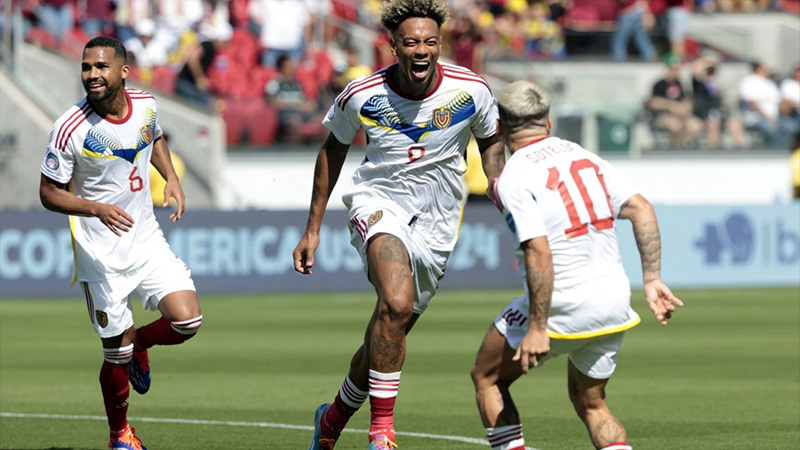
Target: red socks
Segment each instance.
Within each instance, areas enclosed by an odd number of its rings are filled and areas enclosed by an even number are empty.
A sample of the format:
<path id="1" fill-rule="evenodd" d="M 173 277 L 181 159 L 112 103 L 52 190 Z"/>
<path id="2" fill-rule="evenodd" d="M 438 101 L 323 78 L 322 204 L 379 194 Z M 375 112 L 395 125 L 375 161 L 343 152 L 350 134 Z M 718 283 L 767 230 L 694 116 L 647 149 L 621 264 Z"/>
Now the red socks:
<path id="1" fill-rule="evenodd" d="M 369 433 L 371 441 L 373 437 L 383 434 L 394 442 L 395 440 L 395 434 L 393 424 L 393 416 L 394 408 L 399 387 L 401 372 L 385 373 L 370 370 L 369 377 L 369 394 L 371 409 L 371 423 Z"/>
<path id="2" fill-rule="evenodd" d="M 366 400 L 368 393 L 360 389 L 351 381 L 349 377 L 346 377 L 333 403 L 324 414 L 321 421 L 322 433 L 323 436 L 338 436 L 344 428 L 349 420 Z"/>
<path id="3" fill-rule="evenodd" d="M 127 416 L 129 392 L 129 378 L 128 376 L 129 364 L 116 364 L 104 361 L 101 370 L 99 378 L 109 425 L 112 435 L 116 432 L 120 433 L 128 428 Z"/>
<path id="4" fill-rule="evenodd" d="M 136 351 L 139 352 L 150 348 L 155 345 L 175 345 L 180 344 L 192 337 L 196 332 L 200 325 L 203 316 L 191 320 L 178 322 L 170 322 L 162 317 L 149 324 L 137 329 L 134 341 Z"/>

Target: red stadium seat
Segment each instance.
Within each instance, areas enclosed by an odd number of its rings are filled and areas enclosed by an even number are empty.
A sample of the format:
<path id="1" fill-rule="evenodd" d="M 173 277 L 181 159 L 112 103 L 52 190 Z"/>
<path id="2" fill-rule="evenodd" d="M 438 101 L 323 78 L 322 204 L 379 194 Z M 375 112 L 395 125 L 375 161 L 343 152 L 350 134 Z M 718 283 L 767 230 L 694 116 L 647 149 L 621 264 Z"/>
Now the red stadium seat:
<path id="1" fill-rule="evenodd" d="M 33 44 L 49 50 L 55 50 L 58 46 L 58 41 L 51 35 L 42 27 L 34 27 L 28 32 L 27 36 L 27 40 Z"/>
<path id="2" fill-rule="evenodd" d="M 249 135 L 249 143 L 254 146 L 263 147 L 267 146 L 273 143 L 277 135 L 279 123 L 278 122 L 278 113 L 276 109 L 261 98 L 250 100 L 251 105 L 248 105 L 247 114 L 247 128 Z"/>
<path id="3" fill-rule="evenodd" d="M 178 71 L 168 66 L 154 66 L 152 69 L 152 73 L 151 86 L 156 89 L 164 93 L 170 94 L 174 94 L 175 90 L 175 82 L 178 75 Z"/>
<path id="4" fill-rule="evenodd" d="M 76 27 L 70 30 L 63 35 L 58 49 L 60 53 L 71 58 L 77 59 L 81 59 L 84 46 L 91 38 L 86 35 L 81 28 Z"/>
<path id="5" fill-rule="evenodd" d="M 246 123 L 244 114 L 242 108 L 238 106 L 237 102 L 232 100 L 227 102 L 225 107 L 222 111 L 222 117 L 226 126 L 226 142 L 228 146 L 237 146 L 242 144 L 243 136 Z"/>

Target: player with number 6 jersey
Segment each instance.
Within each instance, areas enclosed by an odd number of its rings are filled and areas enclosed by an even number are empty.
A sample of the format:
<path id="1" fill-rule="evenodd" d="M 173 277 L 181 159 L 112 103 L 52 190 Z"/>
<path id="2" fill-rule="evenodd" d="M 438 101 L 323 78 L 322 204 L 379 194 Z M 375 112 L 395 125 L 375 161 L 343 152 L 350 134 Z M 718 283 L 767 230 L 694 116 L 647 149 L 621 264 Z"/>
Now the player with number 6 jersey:
<path id="1" fill-rule="evenodd" d="M 607 407 L 605 387 L 616 368 L 618 355 L 625 331 L 639 324 L 640 318 L 630 306 L 630 284 L 622 266 L 615 228 L 616 219 L 630 219 L 641 258 L 646 301 L 659 323 L 665 325 L 677 306 L 683 306 L 661 279 L 661 241 L 654 208 L 608 162 L 574 143 L 551 136 L 550 99 L 546 91 L 534 83 L 519 81 L 509 84 L 498 97 L 499 129 L 511 155 L 493 188 L 507 224 L 518 240 L 519 268 L 524 280 L 524 295 L 513 299 L 495 318 L 480 347 L 471 373 L 475 387 L 478 407 L 492 450 L 525 450 L 521 418 L 508 389 L 520 377 L 550 358 L 567 354 L 568 390 L 574 409 L 585 425 L 596 450 L 631 450 L 625 428 Z"/>
<path id="2" fill-rule="evenodd" d="M 137 219 L 127 232 L 119 236 L 109 232 L 105 224 L 93 217 L 85 216 L 71 216 L 71 226 L 76 244 L 76 280 L 81 281 L 96 281 L 126 271 L 135 269 L 146 261 L 145 257 L 150 250 L 145 244 L 152 239 L 164 239 L 154 215 L 149 179 L 150 161 L 154 142 L 162 137 L 163 132 L 158 123 L 158 108 L 154 97 L 145 91 L 126 88 L 124 94 L 128 107 L 127 116 L 119 120 L 100 117 L 86 98 L 73 106 L 56 121 L 51 132 L 46 156 L 41 167 L 42 174 L 65 185 L 72 179 L 72 193 L 82 199 L 116 205 Z"/>
<path id="3" fill-rule="evenodd" d="M 203 319 L 190 270 L 171 250 L 155 218 L 150 187 L 150 167 L 151 163 L 165 180 L 163 207 L 173 198 L 178 209 L 169 216 L 174 223 L 184 213 L 184 194 L 158 121 L 158 104 L 148 92 L 124 87 L 129 71 L 126 48 L 116 39 L 102 36 L 91 39 L 84 47 L 81 64 L 81 80 L 87 96 L 55 121 L 41 168 L 39 193 L 42 204 L 48 209 L 69 216 L 75 254 L 75 280 L 80 283 L 93 328 L 100 337 L 104 359 L 99 378 L 109 427 L 109 448 L 113 450 L 147 450 L 128 422 L 129 384 L 140 394 L 147 393 L 152 382 L 148 348 L 158 345 L 178 345 L 193 337 L 199 329 Z M 160 312 L 160 318 L 135 329 L 132 303 L 136 299 L 143 307 Z"/>

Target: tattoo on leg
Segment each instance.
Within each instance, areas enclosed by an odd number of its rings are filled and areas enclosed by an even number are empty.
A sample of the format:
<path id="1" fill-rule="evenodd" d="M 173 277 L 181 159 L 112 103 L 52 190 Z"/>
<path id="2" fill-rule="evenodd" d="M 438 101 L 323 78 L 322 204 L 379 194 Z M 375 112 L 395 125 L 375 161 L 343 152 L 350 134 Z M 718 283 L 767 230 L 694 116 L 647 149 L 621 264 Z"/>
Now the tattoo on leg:
<path id="1" fill-rule="evenodd" d="M 599 448 L 604 447 L 612 443 L 623 441 L 625 440 L 625 432 L 624 428 L 617 418 L 609 413 L 599 421 L 592 431 L 592 439 L 595 445 Z"/>
<path id="2" fill-rule="evenodd" d="M 397 263 L 403 264 L 407 266 L 409 265 L 408 252 L 401 240 L 392 235 L 386 235 L 381 241 L 381 246 L 377 250 L 378 259 L 384 262 Z"/>
<path id="3" fill-rule="evenodd" d="M 407 268 L 396 268 L 394 269 L 393 269 L 390 276 L 392 280 L 403 280 L 409 278 L 411 278 L 411 275 Z"/>
<path id="4" fill-rule="evenodd" d="M 371 349 L 382 356 L 378 362 L 378 371 L 386 373 L 400 370 L 400 366 L 403 355 L 403 343 L 400 341 L 391 341 L 380 335 L 376 335 L 372 337 L 371 344 Z"/>

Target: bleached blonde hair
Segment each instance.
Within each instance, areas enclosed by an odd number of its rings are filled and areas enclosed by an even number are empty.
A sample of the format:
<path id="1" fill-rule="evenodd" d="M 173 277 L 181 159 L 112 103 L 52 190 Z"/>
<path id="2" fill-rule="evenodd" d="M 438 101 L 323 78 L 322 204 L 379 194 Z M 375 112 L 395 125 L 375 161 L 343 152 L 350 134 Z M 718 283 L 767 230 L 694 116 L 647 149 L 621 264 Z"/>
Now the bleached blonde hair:
<path id="1" fill-rule="evenodd" d="M 511 132 L 524 128 L 539 127 L 546 127 L 550 109 L 550 96 L 543 88 L 533 82 L 521 80 L 513 82 L 505 87 L 497 98 L 498 102 L 498 108 L 501 124 Z"/>

